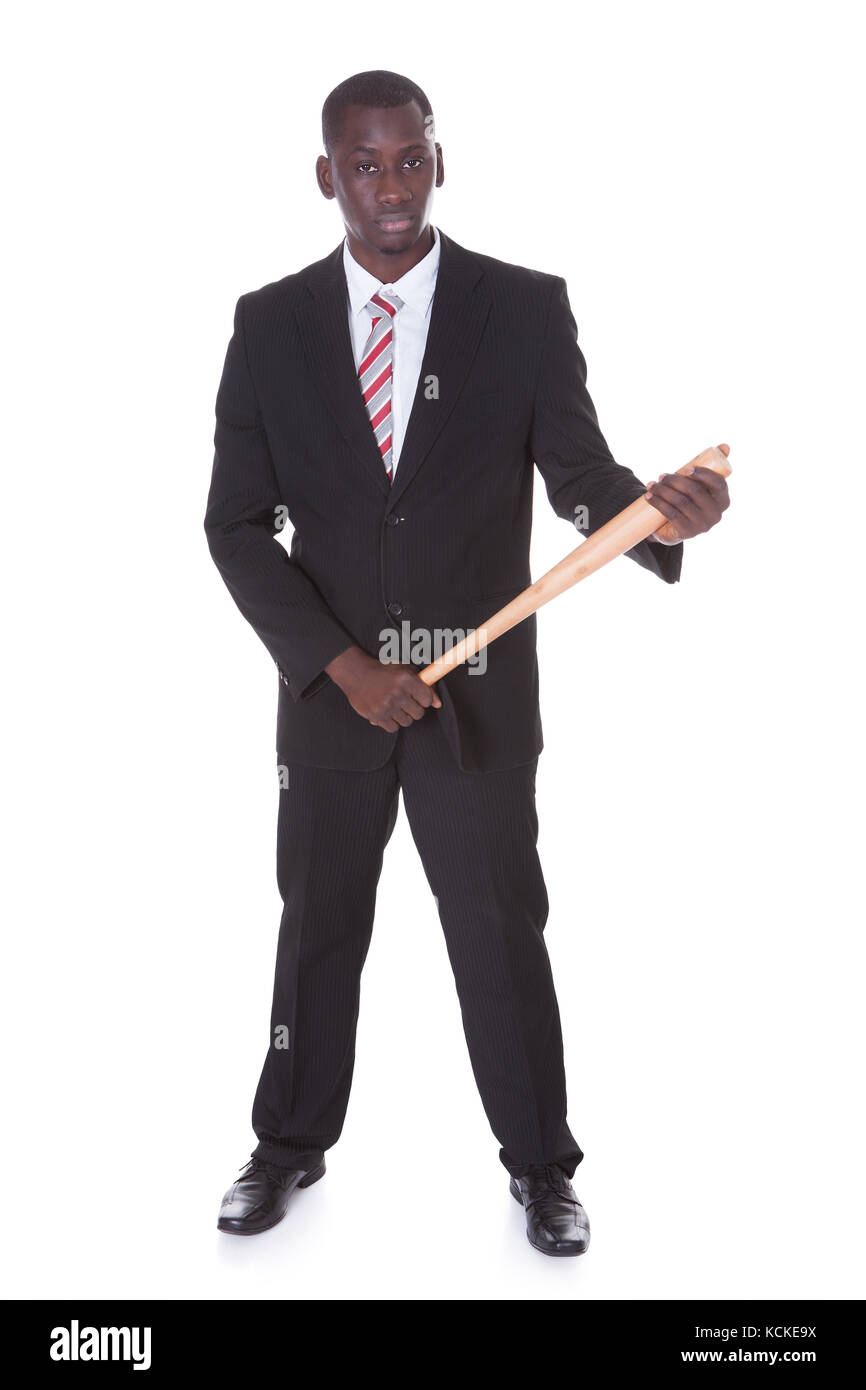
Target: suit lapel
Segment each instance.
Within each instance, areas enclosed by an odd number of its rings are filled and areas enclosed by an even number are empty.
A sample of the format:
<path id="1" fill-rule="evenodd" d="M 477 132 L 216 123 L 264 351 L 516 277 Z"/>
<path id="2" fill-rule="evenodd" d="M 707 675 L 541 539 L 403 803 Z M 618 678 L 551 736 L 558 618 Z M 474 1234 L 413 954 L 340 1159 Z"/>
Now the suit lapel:
<path id="1" fill-rule="evenodd" d="M 440 260 L 424 357 L 393 485 L 389 484 L 359 389 L 348 325 L 347 288 L 342 259 L 342 242 L 332 253 L 310 269 L 307 287 L 309 292 L 296 311 L 304 350 L 313 380 L 347 442 L 378 489 L 396 503 L 423 464 L 457 400 L 478 347 L 491 305 L 480 262 L 440 231 Z M 434 395 L 428 393 L 427 382 L 435 377 Z"/>
<path id="2" fill-rule="evenodd" d="M 476 353 L 490 308 L 489 297 L 480 261 L 440 231 L 440 259 L 424 356 L 410 416 L 391 489 L 392 504 L 398 501 L 424 462 L 456 402 Z M 428 380 L 433 377 L 438 394 L 428 395 Z"/>
<path id="3" fill-rule="evenodd" d="M 308 284 L 309 294 L 296 310 L 304 349 L 313 379 L 341 431 L 362 465 L 380 491 L 389 496 L 391 490 L 359 386 L 349 331 L 346 281 L 342 261 L 342 242 L 331 255 L 313 267 Z"/>

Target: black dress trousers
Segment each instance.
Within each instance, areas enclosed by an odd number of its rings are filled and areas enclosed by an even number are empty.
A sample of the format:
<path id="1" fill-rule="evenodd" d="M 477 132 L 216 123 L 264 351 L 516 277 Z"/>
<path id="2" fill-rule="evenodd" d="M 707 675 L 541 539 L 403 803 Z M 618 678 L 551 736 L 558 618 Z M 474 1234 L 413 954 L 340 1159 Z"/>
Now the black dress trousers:
<path id="1" fill-rule="evenodd" d="M 278 825 L 278 883 L 284 905 L 279 935 L 269 1046 L 253 1105 L 254 1155 L 287 1168 L 313 1168 L 341 1135 L 352 1081 L 361 974 L 371 938 L 377 888 L 385 848 L 395 825 L 401 787 L 410 829 L 438 907 L 461 1007 L 464 1030 L 476 1083 L 505 1168 L 519 1176 L 531 1165 L 556 1162 L 571 1176 L 583 1156 L 566 1122 L 566 1088 L 559 1012 L 544 935 L 549 904 L 536 848 L 535 761 L 514 768 L 482 773 L 461 770 L 433 710 L 394 737 L 394 750 L 385 765 L 372 771 L 343 771 L 288 764 L 288 785 L 281 789 Z"/>

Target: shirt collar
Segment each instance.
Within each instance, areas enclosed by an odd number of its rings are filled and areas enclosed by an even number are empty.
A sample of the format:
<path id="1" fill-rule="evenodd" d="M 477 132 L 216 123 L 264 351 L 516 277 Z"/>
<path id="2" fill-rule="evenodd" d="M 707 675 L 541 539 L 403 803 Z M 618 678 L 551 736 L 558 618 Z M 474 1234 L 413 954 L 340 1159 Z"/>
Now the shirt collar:
<path id="1" fill-rule="evenodd" d="M 402 300 L 423 317 L 427 315 L 435 288 L 440 258 L 440 240 L 437 228 L 433 226 L 433 246 L 426 256 L 396 281 L 391 283 L 391 288 Z M 343 245 L 343 263 L 347 282 L 351 312 L 356 315 L 362 312 L 374 293 L 382 289 L 387 282 L 381 282 L 355 260 L 350 251 L 347 237 Z"/>

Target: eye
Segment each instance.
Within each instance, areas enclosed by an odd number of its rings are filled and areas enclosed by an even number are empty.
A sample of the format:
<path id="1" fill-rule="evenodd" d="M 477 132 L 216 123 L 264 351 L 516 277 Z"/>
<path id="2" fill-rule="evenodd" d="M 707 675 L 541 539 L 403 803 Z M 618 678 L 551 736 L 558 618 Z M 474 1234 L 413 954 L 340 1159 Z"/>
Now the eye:
<path id="1" fill-rule="evenodd" d="M 365 161 L 356 166 L 356 170 L 362 173 L 377 167 L 372 161 Z"/>
<path id="2" fill-rule="evenodd" d="M 403 162 L 406 164 L 421 165 L 424 161 L 422 157 L 411 157 Z"/>

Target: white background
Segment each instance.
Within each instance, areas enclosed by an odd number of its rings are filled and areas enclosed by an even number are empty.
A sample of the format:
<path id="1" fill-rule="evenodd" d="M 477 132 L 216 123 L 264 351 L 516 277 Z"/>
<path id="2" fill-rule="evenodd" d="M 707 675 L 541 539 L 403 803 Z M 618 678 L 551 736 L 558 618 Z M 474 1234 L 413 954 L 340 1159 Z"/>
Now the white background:
<path id="1" fill-rule="evenodd" d="M 863 471 L 862 83 L 853 4 L 695 3 L 383 7 L 152 3 L 38 5 L 18 13 L 5 42 L 4 463 L 2 553 L 6 638 L 3 1035 L 4 1283 L 10 1296 L 447 1299 L 863 1297 L 862 964 L 861 572 Z M 647 480 L 723 440 L 731 445 L 733 504 L 716 531 L 688 543 L 681 584 L 669 588 L 624 559 L 551 605 L 538 622 L 545 740 L 539 775 L 540 846 L 552 905 L 547 931 L 565 1032 L 571 1127 L 587 1155 L 574 1180 L 594 1226 L 591 1251 L 580 1261 L 547 1260 L 530 1248 L 473 1081 L 440 925 L 402 814 L 386 857 L 373 942 L 364 975 L 354 1093 L 324 1181 L 294 1197 L 283 1224 L 253 1241 L 218 1236 L 218 1202 L 253 1147 L 248 1115 L 265 1048 L 277 926 L 274 664 L 232 603 L 207 552 L 202 523 L 213 453 L 213 407 L 237 296 L 320 258 L 342 239 L 338 210 L 314 185 L 321 101 L 348 74 L 379 65 L 411 75 L 430 95 L 448 172 L 433 220 L 465 247 L 565 276 L 602 428 L 617 458 Z M 532 570 L 539 575 L 575 544 L 574 532 L 552 514 L 539 479 Z"/>

